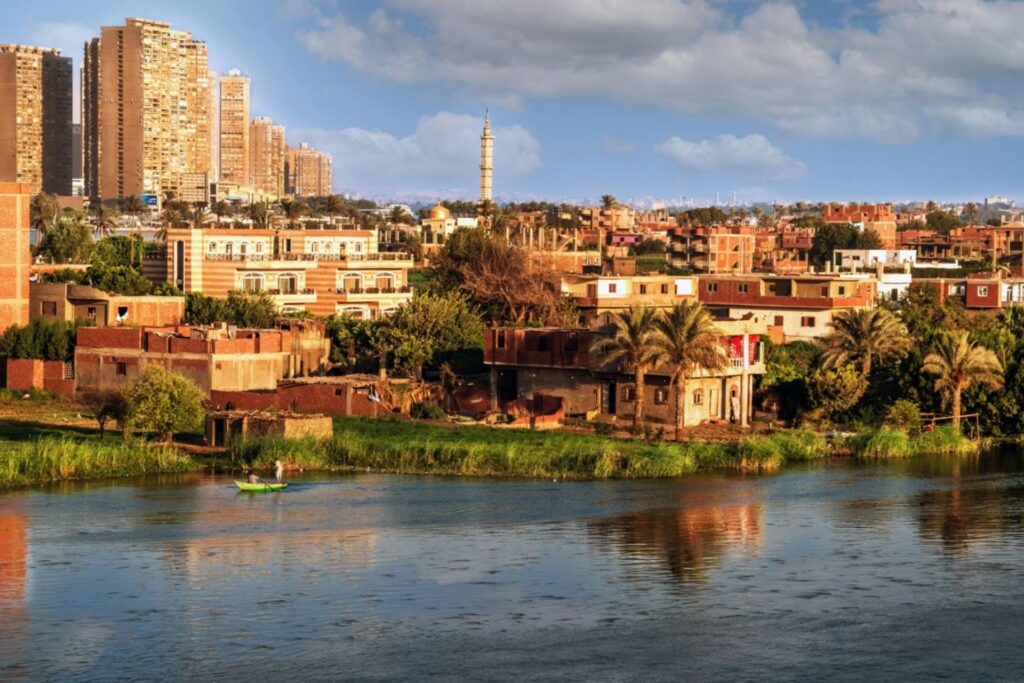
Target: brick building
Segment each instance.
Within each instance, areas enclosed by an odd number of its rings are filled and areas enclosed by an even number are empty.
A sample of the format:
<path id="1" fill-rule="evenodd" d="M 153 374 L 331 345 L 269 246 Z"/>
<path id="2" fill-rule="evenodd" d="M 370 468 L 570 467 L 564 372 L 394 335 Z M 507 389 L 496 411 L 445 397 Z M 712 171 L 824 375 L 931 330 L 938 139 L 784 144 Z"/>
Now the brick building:
<path id="1" fill-rule="evenodd" d="M 81 320 L 99 327 L 122 326 L 173 326 L 181 323 L 185 312 L 185 297 L 149 296 L 125 296 L 108 293 L 90 286 L 71 283 L 32 283 L 29 288 L 30 296 L 30 318 L 42 317 L 52 320 L 72 321 Z"/>
<path id="2" fill-rule="evenodd" d="M 623 311 L 633 306 L 648 306 L 658 308 L 668 308 L 685 300 L 697 300 L 697 279 L 693 276 L 675 276 L 656 274 L 622 275 L 564 275 L 561 280 L 561 292 L 575 301 L 585 325 L 603 314 Z"/>
<path id="3" fill-rule="evenodd" d="M 209 328 L 180 327 L 166 328 L 79 328 L 75 355 L 76 395 L 83 396 L 110 389 L 119 389 L 139 376 L 143 365 L 157 363 L 192 380 L 208 395 L 214 391 L 276 390 L 278 380 L 308 375 L 322 371 L 328 363 L 330 343 L 324 336 L 323 324 L 310 321 L 287 321 L 281 329 L 265 330 L 237 330 L 225 326 Z"/>
<path id="4" fill-rule="evenodd" d="M 897 241 L 896 235 L 897 223 L 897 215 L 893 212 L 891 204 L 830 204 L 825 206 L 823 213 L 823 219 L 826 224 L 835 223 L 851 223 L 858 226 L 862 230 L 871 230 L 878 234 L 881 240 L 883 249 L 895 249 Z"/>
<path id="5" fill-rule="evenodd" d="M 801 276 L 753 275 L 701 276 L 698 289 L 699 300 L 718 315 L 735 318 L 750 314 L 765 315 L 774 340 L 814 340 L 830 333 L 832 317 L 840 311 L 871 306 L 878 295 L 877 282 L 868 275 L 807 275 Z"/>
<path id="6" fill-rule="evenodd" d="M 0 182 L 0 332 L 12 325 L 26 325 L 29 320 L 29 274 L 31 259 L 29 239 L 30 231 L 30 218 L 31 186 L 27 183 L 16 183 Z"/>
<path id="7" fill-rule="evenodd" d="M 669 254 L 670 264 L 675 267 L 689 266 L 699 271 L 709 273 L 748 273 L 753 270 L 756 244 L 755 228 L 749 226 L 714 226 L 710 227 L 682 227 L 669 229 Z"/>
<path id="8" fill-rule="evenodd" d="M 491 369 L 492 409 L 497 410 L 512 401 L 523 403 L 541 397 L 556 397 L 562 400 L 565 414 L 571 416 L 610 416 L 629 420 L 633 415 L 636 389 L 633 375 L 618 368 L 598 364 L 590 354 L 591 345 L 598 336 L 609 333 L 608 327 L 574 329 L 540 328 L 492 328 L 485 330 L 484 361 Z M 768 330 L 763 316 L 749 316 L 743 319 L 716 319 L 715 323 L 728 356 L 728 366 L 718 373 L 694 372 L 686 382 L 685 417 L 687 427 L 718 420 L 731 420 L 746 426 L 752 405 L 753 377 L 764 373 L 763 342 Z M 654 422 L 673 423 L 676 388 L 672 382 L 670 368 L 659 367 L 650 372 L 645 381 L 644 418 Z"/>

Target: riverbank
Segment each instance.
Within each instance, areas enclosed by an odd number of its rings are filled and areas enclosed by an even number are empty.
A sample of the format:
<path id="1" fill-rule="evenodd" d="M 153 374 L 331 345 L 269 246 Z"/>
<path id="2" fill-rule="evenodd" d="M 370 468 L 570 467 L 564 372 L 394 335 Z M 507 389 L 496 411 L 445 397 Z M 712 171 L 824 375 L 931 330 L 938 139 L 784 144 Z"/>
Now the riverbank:
<path id="1" fill-rule="evenodd" d="M 731 444 L 715 444 L 699 441 L 678 443 L 550 431 L 542 432 L 513 430 L 474 426 L 453 427 L 421 422 L 336 417 L 334 437 L 320 440 L 291 440 L 274 437 L 236 440 L 229 449 L 232 459 L 251 464 L 257 469 L 269 469 L 278 458 L 290 469 L 317 469 L 329 471 L 366 471 L 480 476 L 554 478 L 564 479 L 676 477 L 702 470 L 728 470 L 742 472 L 775 472 L 788 461 L 824 458 L 828 452 L 824 437 L 805 431 L 780 432 L 767 437 L 750 438 Z"/>
<path id="2" fill-rule="evenodd" d="M 150 444 L 143 442 L 101 441 L 94 439 L 59 438 L 47 436 L 30 441 L 0 441 L 0 489 L 37 485 L 67 480 L 124 477 L 161 473 L 181 473 L 199 469 L 203 466 L 181 450 L 171 446 Z"/>

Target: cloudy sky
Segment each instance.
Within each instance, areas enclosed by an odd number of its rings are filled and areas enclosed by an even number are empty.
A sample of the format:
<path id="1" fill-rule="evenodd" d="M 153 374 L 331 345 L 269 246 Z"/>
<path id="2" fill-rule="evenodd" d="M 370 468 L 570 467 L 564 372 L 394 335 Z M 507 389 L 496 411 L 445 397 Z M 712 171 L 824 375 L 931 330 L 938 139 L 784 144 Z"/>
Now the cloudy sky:
<path id="1" fill-rule="evenodd" d="M 977 199 L 992 193 L 1024 199 L 1024 2 L 971 0 L 795 0 L 779 2 L 732 0 L 188 0 L 158 4 L 107 0 L 102 3 L 10 0 L 0 5 L 0 41 L 59 46 L 80 62 L 82 42 L 103 26 L 137 15 L 168 21 L 208 42 L 212 69 L 239 68 L 252 76 L 253 115 L 267 115 L 287 126 L 289 142 L 305 141 L 333 152 L 336 190 L 371 195 L 473 196 L 476 191 L 480 125 L 489 106 L 495 133 L 495 191 L 502 198 L 586 199 L 610 192 L 623 199 L 740 198 L 746 200 L 842 200 Z"/>

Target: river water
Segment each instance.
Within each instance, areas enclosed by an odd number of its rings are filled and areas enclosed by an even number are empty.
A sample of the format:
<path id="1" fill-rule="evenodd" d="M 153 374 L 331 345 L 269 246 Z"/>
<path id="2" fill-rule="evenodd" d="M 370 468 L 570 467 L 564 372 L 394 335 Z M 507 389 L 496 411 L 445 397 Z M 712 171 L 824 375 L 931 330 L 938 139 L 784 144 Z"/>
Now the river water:
<path id="1" fill-rule="evenodd" d="M 0 495 L 0 680 L 112 681 L 117 680 L 588 680 L 1022 680 L 1024 671 L 1020 638 L 1024 616 L 1024 461 L 1006 454 L 960 460 L 932 459 L 888 464 L 822 463 L 772 476 L 693 476 L 681 480 L 573 483 L 375 475 L 297 477 L 289 491 L 272 494 L 237 494 L 228 478 L 203 475 L 70 485 Z"/>

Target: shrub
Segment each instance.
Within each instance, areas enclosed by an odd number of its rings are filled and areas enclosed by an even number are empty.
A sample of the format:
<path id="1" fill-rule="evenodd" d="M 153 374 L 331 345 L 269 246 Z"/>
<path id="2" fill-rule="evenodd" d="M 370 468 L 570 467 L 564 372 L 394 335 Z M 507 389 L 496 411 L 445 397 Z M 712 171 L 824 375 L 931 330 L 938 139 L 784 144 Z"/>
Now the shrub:
<path id="1" fill-rule="evenodd" d="M 170 442 L 175 432 L 187 431 L 200 425 L 204 415 L 203 405 L 205 398 L 203 392 L 195 383 L 183 376 L 169 371 L 160 365 L 150 364 L 145 366 L 141 376 L 124 390 L 128 419 L 132 426 L 137 426 L 154 431 L 163 439 Z"/>
<path id="2" fill-rule="evenodd" d="M 838 368 L 827 370 L 818 370 L 811 375 L 808 382 L 808 387 L 812 405 L 825 416 L 835 419 L 855 406 L 867 389 L 867 382 L 852 365 L 845 365 Z"/>
<path id="3" fill-rule="evenodd" d="M 447 417 L 446 411 L 438 404 L 431 402 L 420 402 L 412 405 L 409 415 L 415 419 L 424 419 L 441 420 Z"/>
<path id="4" fill-rule="evenodd" d="M 899 399 L 890 407 L 885 419 L 885 425 L 891 428 L 909 432 L 919 429 L 921 424 L 921 412 L 917 404 L 912 401 L 905 399 Z"/>

